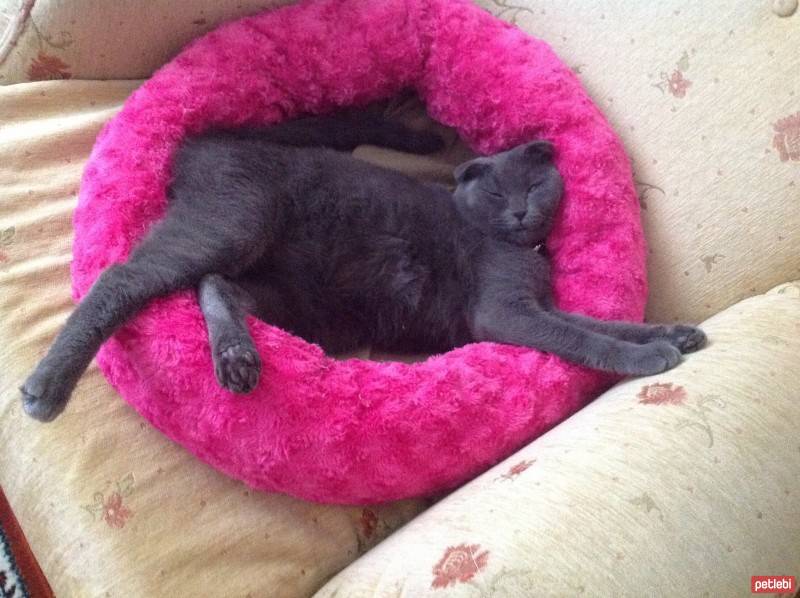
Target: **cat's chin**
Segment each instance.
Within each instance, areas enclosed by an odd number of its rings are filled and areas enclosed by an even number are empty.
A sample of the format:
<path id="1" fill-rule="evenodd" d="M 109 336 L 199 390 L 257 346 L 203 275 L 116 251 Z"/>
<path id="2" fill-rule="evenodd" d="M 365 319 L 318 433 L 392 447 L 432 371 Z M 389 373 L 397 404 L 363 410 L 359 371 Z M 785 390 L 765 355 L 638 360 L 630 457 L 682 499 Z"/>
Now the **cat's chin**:
<path id="1" fill-rule="evenodd" d="M 528 246 L 532 247 L 538 244 L 538 243 L 532 230 L 522 228 L 516 229 L 504 231 L 499 237 L 502 240 L 510 244 L 526 247 Z"/>

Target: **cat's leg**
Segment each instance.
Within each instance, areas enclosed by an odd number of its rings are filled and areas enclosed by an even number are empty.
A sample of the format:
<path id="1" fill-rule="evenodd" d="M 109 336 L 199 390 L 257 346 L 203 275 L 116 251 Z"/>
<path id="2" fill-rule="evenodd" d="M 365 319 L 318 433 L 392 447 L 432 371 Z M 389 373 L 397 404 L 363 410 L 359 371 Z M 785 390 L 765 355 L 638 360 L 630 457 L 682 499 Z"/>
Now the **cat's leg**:
<path id="1" fill-rule="evenodd" d="M 619 321 L 605 321 L 573 313 L 551 310 L 550 313 L 566 321 L 585 329 L 635 343 L 642 344 L 660 340 L 667 341 L 684 353 L 689 353 L 701 349 L 706 343 L 705 333 L 695 326 L 677 324 L 673 325 L 648 324 Z"/>
<path id="2" fill-rule="evenodd" d="M 341 151 L 353 151 L 358 145 L 369 144 L 419 154 L 428 154 L 438 151 L 444 147 L 443 139 L 437 134 L 429 131 L 418 131 L 403 124 L 369 112 L 351 111 L 334 115 L 305 117 L 276 124 L 268 128 L 241 134 L 246 136 L 253 135 L 286 145 L 305 147 L 327 147 Z"/>
<path id="3" fill-rule="evenodd" d="M 206 322 L 216 377 L 221 386 L 233 392 L 243 394 L 251 392 L 257 385 L 261 369 L 261 361 L 258 353 L 245 321 L 247 313 L 252 313 L 254 307 L 252 299 L 249 295 L 234 283 L 217 274 L 209 274 L 202 279 L 198 288 L 198 300 Z"/>
<path id="4" fill-rule="evenodd" d="M 178 290 L 196 287 L 202 277 L 209 272 L 230 269 L 231 273 L 246 266 L 255 247 L 248 247 L 248 254 L 231 248 L 246 235 L 242 226 L 236 227 L 232 218 L 230 227 L 186 213 L 173 213 L 154 225 L 151 231 L 134 250 L 127 262 L 113 265 L 103 272 L 69 318 L 46 355 L 21 387 L 24 410 L 31 416 L 42 421 L 51 421 L 63 410 L 77 382 L 102 344 L 123 324 L 154 298 L 164 296 Z"/>
<path id="5" fill-rule="evenodd" d="M 592 368 L 627 375 L 652 375 L 671 369 L 681 361 L 681 352 L 667 341 L 655 341 L 644 344 L 636 344 L 586 329 L 546 311 L 497 303 L 483 303 L 476 307 L 471 318 L 471 330 L 475 340 L 500 342 L 530 347 L 555 354 L 567 360 Z"/>

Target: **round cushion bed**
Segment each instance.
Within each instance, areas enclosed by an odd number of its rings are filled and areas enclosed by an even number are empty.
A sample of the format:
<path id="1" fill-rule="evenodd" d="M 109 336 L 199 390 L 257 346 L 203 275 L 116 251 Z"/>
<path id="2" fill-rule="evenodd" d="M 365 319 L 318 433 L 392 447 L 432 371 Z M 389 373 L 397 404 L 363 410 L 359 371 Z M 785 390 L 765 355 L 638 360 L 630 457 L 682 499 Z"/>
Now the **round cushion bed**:
<path id="1" fill-rule="evenodd" d="M 316 0 L 232 22 L 195 41 L 139 88 L 100 134 L 84 174 L 75 221 L 73 288 L 78 301 L 106 266 L 124 261 L 137 241 L 164 212 L 172 155 L 184 136 L 210 128 L 273 123 L 299 115 L 323 113 L 384 98 L 410 88 L 419 93 L 433 119 L 454 128 L 476 152 L 492 153 L 537 137 L 552 141 L 565 185 L 564 201 L 548 243 L 556 302 L 563 309 L 609 319 L 641 320 L 646 296 L 645 249 L 629 162 L 619 141 L 575 76 L 546 45 L 463 0 Z M 152 424 L 210 464 L 256 488 L 323 502 L 358 504 L 436 493 L 465 481 L 581 408 L 614 379 L 531 349 L 488 343 L 472 344 L 414 364 L 332 359 L 315 346 L 252 317 L 248 322 L 263 362 L 261 381 L 252 395 L 234 395 L 221 388 L 215 379 L 205 325 L 193 291 L 187 291 L 153 302 L 106 343 L 96 359 L 108 379 L 127 401 Z"/>

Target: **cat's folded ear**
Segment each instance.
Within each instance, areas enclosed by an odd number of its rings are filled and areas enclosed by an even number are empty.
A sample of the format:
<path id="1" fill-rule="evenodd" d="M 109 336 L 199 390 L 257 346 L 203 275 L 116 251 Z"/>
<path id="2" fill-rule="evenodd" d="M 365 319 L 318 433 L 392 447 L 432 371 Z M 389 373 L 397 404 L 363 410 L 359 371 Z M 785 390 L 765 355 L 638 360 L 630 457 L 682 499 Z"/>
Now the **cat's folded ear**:
<path id="1" fill-rule="evenodd" d="M 544 163 L 552 161 L 555 151 L 554 147 L 549 141 L 541 140 L 537 140 L 526 144 L 521 147 L 524 157 L 534 163 Z"/>
<path id="2" fill-rule="evenodd" d="M 457 183 L 465 183 L 471 180 L 478 178 L 491 169 L 492 165 L 491 159 L 481 157 L 466 162 L 456 167 L 453 173 Z"/>

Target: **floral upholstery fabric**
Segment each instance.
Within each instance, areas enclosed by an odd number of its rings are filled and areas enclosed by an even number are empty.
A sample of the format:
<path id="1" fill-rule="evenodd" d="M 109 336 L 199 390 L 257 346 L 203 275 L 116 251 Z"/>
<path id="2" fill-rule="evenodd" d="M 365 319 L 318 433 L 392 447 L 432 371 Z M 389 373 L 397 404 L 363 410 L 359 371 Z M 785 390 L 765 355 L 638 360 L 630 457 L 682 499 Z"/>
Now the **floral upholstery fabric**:
<path id="1" fill-rule="evenodd" d="M 250 491 L 206 467 L 145 424 L 91 368 L 64 417 L 46 428 L 24 418 L 15 391 L 71 310 L 68 280 L 72 213 L 81 170 L 99 128 L 138 84 L 134 81 L 79 81 L 146 77 L 191 38 L 222 20 L 259 9 L 267 1 L 213 2 L 133 2 L 0 0 L 0 82 L 15 83 L 0 90 L 0 481 L 57 596 L 309 596 L 371 596 L 749 595 L 749 575 L 800 574 L 799 458 L 796 371 L 800 332 L 800 283 L 800 247 L 800 53 L 800 14 L 778 18 L 767 1 L 622 3 L 599 0 L 481 0 L 479 4 L 549 42 L 576 71 L 623 138 L 634 164 L 650 251 L 650 320 L 707 321 L 711 346 L 666 375 L 624 382 L 544 437 L 437 504 L 373 550 L 368 550 L 429 505 L 418 500 L 368 509 L 329 508 Z M 448 163 L 361 148 L 361 156 L 432 179 L 448 181 L 450 164 L 469 155 L 456 145 Z M 366 553 L 326 585 L 327 579 Z"/>
<path id="2" fill-rule="evenodd" d="M 629 380 L 613 388 L 583 410 L 512 457 L 444 499 L 343 571 L 315 595 L 319 598 L 393 598 L 397 596 L 502 597 L 543 596 L 749 596 L 751 575 L 800 575 L 800 446 L 795 429 L 800 413 L 796 383 L 797 356 L 800 352 L 800 297 L 778 292 L 745 300 L 702 323 L 713 343 L 677 368 L 655 377 Z"/>
<path id="3" fill-rule="evenodd" d="M 127 0 L 123 2 L 110 2 L 106 0 L 71 0 L 67 2 L 48 0 L 0 0 L 0 84 L 59 79 L 137 79 L 146 77 L 176 54 L 185 44 L 222 22 L 282 4 L 288 0 L 239 0 L 235 2 L 154 0 Z"/>
<path id="4" fill-rule="evenodd" d="M 427 501 L 408 501 L 364 509 L 323 506 L 254 491 L 208 467 L 151 427 L 117 396 L 94 365 L 82 379 L 66 413 L 53 424 L 41 425 L 22 413 L 17 387 L 42 355 L 71 310 L 69 278 L 72 233 L 71 218 L 83 165 L 99 129 L 116 111 L 138 82 L 51 81 L 0 88 L 0 217 L 0 483 L 56 595 L 74 597 L 120 596 L 289 597 L 311 595 L 325 580 L 426 507 Z M 442 166 L 428 166 L 429 177 L 442 177 Z"/>

